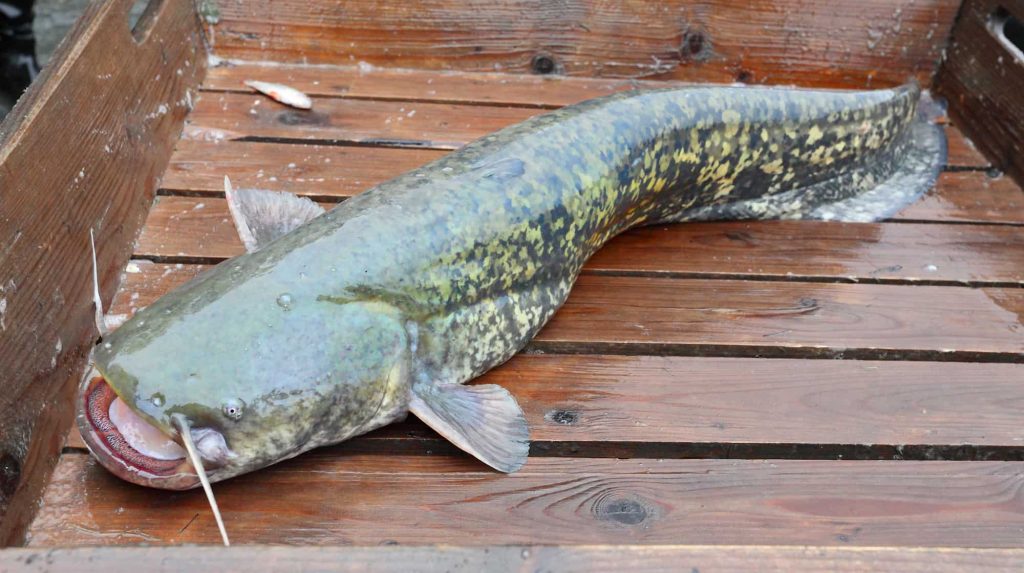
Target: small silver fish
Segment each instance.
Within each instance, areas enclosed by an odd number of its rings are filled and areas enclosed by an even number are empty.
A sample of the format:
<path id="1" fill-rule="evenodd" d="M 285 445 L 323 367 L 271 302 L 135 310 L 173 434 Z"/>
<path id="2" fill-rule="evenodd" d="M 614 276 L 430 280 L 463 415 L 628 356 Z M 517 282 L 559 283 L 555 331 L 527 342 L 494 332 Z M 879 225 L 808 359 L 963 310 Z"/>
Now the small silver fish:
<path id="1" fill-rule="evenodd" d="M 249 87 L 279 102 L 299 109 L 308 110 L 312 108 L 312 101 L 310 97 L 304 93 L 292 87 L 282 84 L 252 80 L 248 80 L 243 83 Z"/>

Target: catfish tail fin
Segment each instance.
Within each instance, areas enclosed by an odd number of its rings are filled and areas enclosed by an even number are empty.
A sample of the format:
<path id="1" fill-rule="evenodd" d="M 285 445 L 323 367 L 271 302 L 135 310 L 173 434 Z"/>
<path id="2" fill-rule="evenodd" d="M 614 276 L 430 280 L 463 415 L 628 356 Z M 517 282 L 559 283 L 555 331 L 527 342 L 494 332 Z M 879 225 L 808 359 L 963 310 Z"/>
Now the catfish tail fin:
<path id="1" fill-rule="evenodd" d="M 924 92 L 919 96 L 913 118 L 908 124 L 900 138 L 893 142 L 890 150 L 876 159 L 820 182 L 778 193 L 725 204 L 697 208 L 684 213 L 673 221 L 694 221 L 756 219 L 809 219 L 860 222 L 871 222 L 891 217 L 932 188 L 946 162 L 947 146 L 944 129 L 934 121 L 944 113 L 943 107 Z M 915 83 L 901 88 L 914 95 L 919 93 Z"/>

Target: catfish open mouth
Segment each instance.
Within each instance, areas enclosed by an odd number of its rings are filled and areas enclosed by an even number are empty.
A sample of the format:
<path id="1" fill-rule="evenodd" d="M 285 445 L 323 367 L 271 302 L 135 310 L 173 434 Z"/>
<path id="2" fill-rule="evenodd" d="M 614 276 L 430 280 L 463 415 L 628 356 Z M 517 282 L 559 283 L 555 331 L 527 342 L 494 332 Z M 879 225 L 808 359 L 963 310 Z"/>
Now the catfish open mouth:
<path id="1" fill-rule="evenodd" d="M 168 489 L 184 489 L 195 487 L 199 482 L 185 449 L 178 443 L 142 417 L 123 401 L 104 378 L 94 371 L 89 375 L 82 388 L 83 407 L 79 416 L 79 427 L 84 440 L 100 462 L 109 470 L 122 478 L 137 484 Z"/>

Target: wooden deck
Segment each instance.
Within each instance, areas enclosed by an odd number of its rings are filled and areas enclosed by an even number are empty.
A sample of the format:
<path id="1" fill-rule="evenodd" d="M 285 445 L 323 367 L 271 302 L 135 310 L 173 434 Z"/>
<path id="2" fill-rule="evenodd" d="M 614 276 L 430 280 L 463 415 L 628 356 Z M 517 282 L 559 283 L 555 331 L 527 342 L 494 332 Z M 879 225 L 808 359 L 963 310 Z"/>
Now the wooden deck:
<path id="1" fill-rule="evenodd" d="M 350 544 L 704 544 L 1021 547 L 1024 532 L 1024 363 L 1024 192 L 1009 179 L 988 173 L 988 164 L 954 126 L 949 126 L 950 164 L 932 193 L 891 220 L 876 224 L 789 222 L 692 224 L 641 229 L 618 238 L 591 261 L 568 302 L 527 351 L 483 378 L 508 387 L 525 409 L 534 439 L 527 467 L 511 477 L 491 472 L 414 420 L 214 486 L 232 539 L 239 543 Z M 481 135 L 568 102 L 635 86 L 633 82 L 286 67 L 248 67 L 211 68 L 129 264 L 110 312 L 130 314 L 206 268 L 243 251 L 230 225 L 220 185 L 225 173 L 238 185 L 293 190 L 329 204 L 431 160 Z M 219 538 L 202 493 L 147 490 L 121 482 L 96 466 L 73 431 L 29 534 L 29 546 L 191 543 L 217 543 Z M 316 95 L 313 113 L 300 113 L 239 87 L 252 78 L 293 84 Z"/>
<path id="2" fill-rule="evenodd" d="M 234 543 L 375 546 L 397 544 L 499 545 L 612 544 L 642 563 L 704 554 L 704 545 L 810 545 L 839 564 L 850 546 L 871 547 L 894 563 L 914 563 L 913 552 L 891 552 L 881 547 L 1022 548 L 1024 530 L 1024 191 L 996 173 L 953 124 L 947 126 L 952 153 L 936 190 L 889 221 L 875 224 L 796 222 L 693 224 L 642 229 L 621 236 L 592 259 L 563 310 L 522 354 L 483 378 L 505 386 L 520 400 L 532 428 L 531 460 L 519 474 L 503 476 L 464 455 L 414 420 L 214 486 Z M 220 182 L 226 173 L 237 185 L 289 190 L 332 204 L 497 129 L 556 106 L 643 84 L 638 82 L 425 71 L 408 72 L 292 66 L 211 67 L 110 311 L 130 314 L 208 267 L 243 251 L 229 221 Z M 73 431 L 28 536 L 29 547 L 220 542 L 202 492 L 169 493 L 123 484 L 94 463 Z M 316 95 L 313 112 L 297 112 L 241 87 L 244 78 L 288 83 Z M 814 564 L 788 554 L 808 550 L 759 548 L 729 550 L 736 565 L 783 558 Z M 1020 552 L 977 554 L 972 560 L 954 551 L 947 561 L 1008 566 L 1023 559 Z M 467 549 L 453 551 L 477 564 L 488 558 Z M 323 555 L 306 552 L 300 558 L 315 564 Z M 675 552 L 639 546 L 676 545 Z"/>

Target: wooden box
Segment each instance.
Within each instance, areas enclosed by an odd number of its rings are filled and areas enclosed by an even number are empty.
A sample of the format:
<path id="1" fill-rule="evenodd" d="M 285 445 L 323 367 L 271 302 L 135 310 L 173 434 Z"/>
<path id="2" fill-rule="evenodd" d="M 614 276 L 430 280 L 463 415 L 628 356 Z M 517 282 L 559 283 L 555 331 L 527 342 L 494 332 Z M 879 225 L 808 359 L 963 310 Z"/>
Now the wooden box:
<path id="1" fill-rule="evenodd" d="M 135 570 L 151 559 L 165 569 L 567 569 L 935 570 L 1022 569 L 1024 557 L 1024 288 L 1024 3 L 1020 0 L 764 0 L 642 1 L 153 0 L 133 29 L 128 23 L 129 0 L 93 1 L 46 70 L 0 127 L 0 547 L 0 569 L 77 570 L 86 563 L 106 571 Z M 299 193 L 330 205 L 511 123 L 590 97 L 681 82 L 745 83 L 859 89 L 898 85 L 911 77 L 948 99 L 949 161 L 933 192 L 887 221 L 870 224 L 803 222 L 707 223 L 647 228 L 622 235 L 591 260 L 567 304 L 521 355 L 484 377 L 517 395 L 532 427 L 531 461 L 516 475 L 499 475 L 458 451 L 413 420 L 214 486 L 229 530 L 242 549 L 218 549 L 219 536 L 201 491 L 174 493 L 134 487 L 109 475 L 91 459 L 73 427 L 73 395 L 94 342 L 89 231 L 96 232 L 102 297 L 112 313 L 129 315 L 210 266 L 242 252 L 227 213 L 221 180 Z M 314 110 L 298 111 L 251 92 L 242 82 L 254 79 L 289 84 L 314 96 Z"/>

